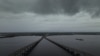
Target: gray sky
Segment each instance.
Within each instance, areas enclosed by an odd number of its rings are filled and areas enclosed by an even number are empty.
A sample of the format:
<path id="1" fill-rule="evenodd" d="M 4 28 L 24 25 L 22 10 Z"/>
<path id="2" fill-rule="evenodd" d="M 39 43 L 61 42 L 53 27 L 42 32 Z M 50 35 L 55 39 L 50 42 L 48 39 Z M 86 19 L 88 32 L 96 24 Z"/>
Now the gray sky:
<path id="1" fill-rule="evenodd" d="M 21 32 L 25 31 L 23 32 L 29 31 L 27 32 L 38 31 L 61 31 L 59 32 L 68 31 L 100 31 L 100 21 L 99 17 L 100 11 L 100 0 L 0 0 L 0 32 Z"/>

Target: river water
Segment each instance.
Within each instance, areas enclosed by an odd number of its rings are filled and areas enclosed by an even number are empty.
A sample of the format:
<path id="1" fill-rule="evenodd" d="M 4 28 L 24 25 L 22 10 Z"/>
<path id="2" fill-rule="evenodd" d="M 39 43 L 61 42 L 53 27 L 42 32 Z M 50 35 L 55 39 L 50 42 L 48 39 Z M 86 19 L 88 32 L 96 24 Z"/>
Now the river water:
<path id="1" fill-rule="evenodd" d="M 95 56 L 100 56 L 100 35 L 66 35 L 68 36 L 64 35 L 58 36 L 60 35 L 56 36 L 49 36 L 48 38 L 52 40 L 65 46 L 66 46 L 77 49 L 83 51 L 84 51 L 91 54 Z M 41 38 L 39 37 L 41 36 L 22 36 L 20 37 L 8 38 L 4 38 L 0 39 L 0 56 L 6 56 L 11 53 L 17 50 L 18 49 L 28 45 Z M 40 54 L 47 52 L 48 52 L 49 49 L 49 53 L 53 53 L 50 51 L 54 50 L 55 49 L 55 50 L 56 51 L 60 49 L 57 47 L 56 46 L 56 50 L 54 47 L 53 49 L 53 44 L 52 44 L 45 40 L 43 40 L 38 46 L 36 49 L 34 49 L 33 53 L 36 53 L 33 55 L 38 55 L 37 52 L 37 51 L 41 52 Z M 59 53 L 58 54 L 64 51 L 60 50 L 60 52 L 58 52 L 56 53 L 55 51 L 56 54 Z M 77 40 L 78 38 L 81 39 L 83 39 L 83 41 L 79 40 Z M 43 49 L 47 49 L 45 50 L 42 52 L 42 51 Z M 50 48 L 50 49 L 47 48 L 51 47 Z M 51 44 L 52 46 L 50 46 Z M 45 53 L 44 55 L 46 55 Z"/>
<path id="2" fill-rule="evenodd" d="M 40 40 L 40 36 L 30 36 L 32 37 L 28 36 L 24 36 L 22 37 L 7 38 L 4 38 L 0 39 L 0 56 L 7 56 L 12 53 L 18 49 L 19 49 L 32 43 L 38 40 L 39 38 Z"/>
<path id="3" fill-rule="evenodd" d="M 100 35 L 73 35 L 65 36 L 67 35 L 63 36 L 65 35 L 61 36 L 51 36 L 47 38 L 50 38 L 52 40 L 56 41 L 56 42 L 61 44 L 65 46 L 66 46 L 77 49 L 78 50 L 86 52 L 91 54 L 95 56 L 100 56 Z M 83 41 L 79 40 L 76 39 L 83 39 Z"/>

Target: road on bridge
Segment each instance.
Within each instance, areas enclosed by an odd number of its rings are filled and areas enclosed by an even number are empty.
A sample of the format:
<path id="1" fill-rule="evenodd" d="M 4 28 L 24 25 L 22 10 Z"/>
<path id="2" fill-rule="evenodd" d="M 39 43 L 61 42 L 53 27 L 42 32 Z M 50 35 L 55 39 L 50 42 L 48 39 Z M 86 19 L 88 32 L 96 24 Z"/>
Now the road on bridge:
<path id="1" fill-rule="evenodd" d="M 45 39 L 43 39 L 34 49 L 29 56 L 71 56 L 71 55 L 59 47 Z"/>

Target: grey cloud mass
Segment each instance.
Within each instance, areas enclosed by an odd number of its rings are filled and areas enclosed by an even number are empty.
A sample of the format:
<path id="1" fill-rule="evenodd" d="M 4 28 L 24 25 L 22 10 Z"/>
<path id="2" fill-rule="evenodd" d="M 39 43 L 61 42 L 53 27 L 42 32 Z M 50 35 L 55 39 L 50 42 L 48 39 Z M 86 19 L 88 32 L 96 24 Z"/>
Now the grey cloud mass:
<path id="1" fill-rule="evenodd" d="M 100 0 L 0 0 L 0 32 L 11 32 L 28 31 L 96 31 L 100 30 L 100 16 L 99 18 L 100 12 Z"/>
<path id="2" fill-rule="evenodd" d="M 0 10 L 3 11 L 12 12 L 16 13 L 21 12 L 27 12 L 25 11 L 30 12 L 32 12 L 45 14 L 46 13 L 47 14 L 52 13 L 56 13 L 60 12 L 65 13 L 72 15 L 77 13 L 81 11 L 81 10 L 85 10 L 89 12 L 96 14 L 94 15 L 99 15 L 100 14 L 99 10 L 100 12 L 100 2 L 99 4 L 100 0 L 0 0 Z"/>

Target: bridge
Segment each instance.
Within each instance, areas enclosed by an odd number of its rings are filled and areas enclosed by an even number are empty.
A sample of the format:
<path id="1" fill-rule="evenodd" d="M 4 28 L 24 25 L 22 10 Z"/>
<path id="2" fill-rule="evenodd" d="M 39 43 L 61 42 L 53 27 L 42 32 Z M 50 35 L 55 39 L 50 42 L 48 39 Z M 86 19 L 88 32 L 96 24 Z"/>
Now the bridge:
<path id="1" fill-rule="evenodd" d="M 48 41 L 53 44 L 60 48 L 65 52 L 66 52 L 67 55 L 65 56 L 95 56 L 91 54 L 80 50 L 77 50 L 77 49 L 66 46 L 65 46 L 54 41 L 46 37 L 49 37 L 47 36 L 58 35 L 100 35 L 100 33 L 98 32 L 91 32 L 93 33 L 89 32 L 71 32 L 63 33 L 65 32 L 61 33 L 1 33 L 2 36 L 4 36 L 4 38 L 6 37 L 10 37 L 21 36 L 26 35 L 27 36 L 31 35 L 32 37 L 34 35 L 39 36 L 37 35 L 41 36 L 41 39 L 37 40 L 37 41 L 26 46 L 17 50 L 14 52 L 8 55 L 11 56 L 31 56 L 32 55 L 32 51 L 34 51 L 34 50 L 37 46 L 40 42 L 41 44 L 41 40 L 42 42 L 45 38 L 46 41 Z M 2 38 L 3 38 L 3 37 L 2 37 Z"/>

